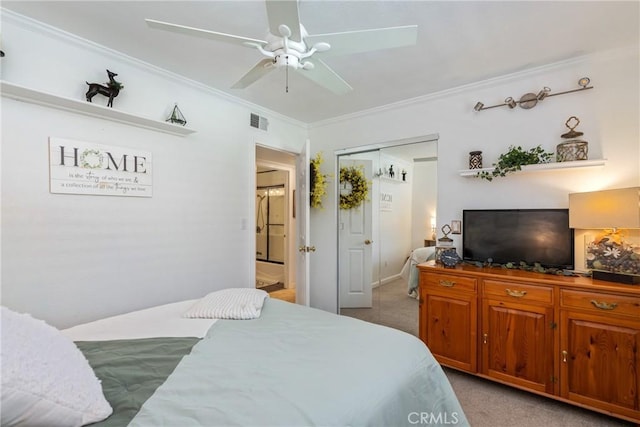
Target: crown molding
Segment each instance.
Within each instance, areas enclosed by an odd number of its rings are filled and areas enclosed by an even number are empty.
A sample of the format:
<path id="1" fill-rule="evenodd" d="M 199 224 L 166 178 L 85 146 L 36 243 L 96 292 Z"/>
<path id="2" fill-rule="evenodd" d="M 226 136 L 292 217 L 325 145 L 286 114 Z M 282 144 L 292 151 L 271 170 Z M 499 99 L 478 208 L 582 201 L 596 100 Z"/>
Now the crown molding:
<path id="1" fill-rule="evenodd" d="M 384 105 L 307 124 L 309 129 L 313 129 L 388 111 L 407 107 L 453 96 L 467 91 L 484 89 L 519 80 L 532 76 L 577 65 L 585 65 L 592 62 L 608 61 L 640 55 L 640 45 L 632 45 L 619 48 L 578 56 L 536 67 L 478 81 L 448 89 Z"/>

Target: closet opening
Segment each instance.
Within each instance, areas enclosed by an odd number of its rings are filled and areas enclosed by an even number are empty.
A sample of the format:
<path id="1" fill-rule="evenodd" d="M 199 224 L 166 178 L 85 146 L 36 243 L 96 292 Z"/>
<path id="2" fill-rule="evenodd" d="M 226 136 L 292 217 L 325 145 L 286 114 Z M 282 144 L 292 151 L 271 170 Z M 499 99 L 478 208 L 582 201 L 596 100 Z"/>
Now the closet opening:
<path id="1" fill-rule="evenodd" d="M 338 209 L 338 299 L 339 313 L 345 315 L 399 329 L 418 336 L 418 323 L 417 274 L 411 274 L 413 265 L 407 263 L 415 254 L 424 255 L 432 248 L 425 248 L 432 236 L 432 225 L 435 221 L 437 200 L 437 135 L 378 145 L 371 148 L 365 146 L 337 152 L 338 169 L 355 166 L 361 169 L 370 185 L 369 198 L 359 209 Z M 339 192 L 343 191 L 343 184 L 337 183 Z"/>

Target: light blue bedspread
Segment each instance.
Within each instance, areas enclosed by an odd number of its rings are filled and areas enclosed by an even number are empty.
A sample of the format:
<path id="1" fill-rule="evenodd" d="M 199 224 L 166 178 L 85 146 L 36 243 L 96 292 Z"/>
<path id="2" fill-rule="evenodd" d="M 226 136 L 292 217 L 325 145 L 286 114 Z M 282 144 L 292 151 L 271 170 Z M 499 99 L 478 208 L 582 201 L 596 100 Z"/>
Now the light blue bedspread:
<path id="1" fill-rule="evenodd" d="M 435 259 L 435 247 L 424 247 L 413 250 L 404 265 L 400 274 L 407 282 L 407 291 L 410 296 L 413 291 L 417 292 L 419 285 L 419 272 L 417 265 L 426 261 Z"/>
<path id="2" fill-rule="evenodd" d="M 213 325 L 205 338 L 193 347 L 192 353 L 184 357 L 174 372 L 145 404 L 129 426 L 339 426 L 468 425 L 458 401 L 442 369 L 421 341 L 406 333 L 385 327 L 277 300 L 267 299 L 260 318 L 253 320 L 222 320 Z"/>

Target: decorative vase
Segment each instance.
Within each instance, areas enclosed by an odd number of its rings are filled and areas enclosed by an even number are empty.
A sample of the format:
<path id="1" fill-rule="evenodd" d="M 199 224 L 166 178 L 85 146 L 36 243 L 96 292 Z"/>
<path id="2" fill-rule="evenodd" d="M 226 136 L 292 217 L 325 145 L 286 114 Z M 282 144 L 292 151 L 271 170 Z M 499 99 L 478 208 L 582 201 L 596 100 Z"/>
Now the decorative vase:
<path id="1" fill-rule="evenodd" d="M 582 160 L 588 160 L 588 142 L 579 140 L 573 140 L 571 141 L 565 142 L 557 145 L 556 150 L 556 156 L 557 162 L 575 161 Z"/>
<path id="2" fill-rule="evenodd" d="M 469 153 L 469 168 L 472 169 L 481 169 L 482 167 L 482 151 L 473 151 Z"/>
<path id="3" fill-rule="evenodd" d="M 580 139 L 572 139 L 583 135 L 583 133 L 575 130 L 575 129 L 581 121 L 577 117 L 572 116 L 566 121 L 565 126 L 571 130 L 560 137 L 571 140 L 558 144 L 556 148 L 556 162 L 562 162 L 584 160 L 588 160 L 588 142 Z"/>

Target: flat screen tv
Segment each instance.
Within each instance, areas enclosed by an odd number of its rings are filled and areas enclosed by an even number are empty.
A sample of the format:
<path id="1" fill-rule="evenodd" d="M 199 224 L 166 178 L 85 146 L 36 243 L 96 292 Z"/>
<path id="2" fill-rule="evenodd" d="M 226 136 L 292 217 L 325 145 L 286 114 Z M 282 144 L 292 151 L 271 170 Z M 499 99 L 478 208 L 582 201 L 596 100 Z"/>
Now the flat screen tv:
<path id="1" fill-rule="evenodd" d="M 544 268 L 574 269 L 574 232 L 569 227 L 569 216 L 568 209 L 504 209 L 500 210 L 463 210 L 463 259 L 467 261 L 500 264 L 526 262 L 529 266 L 539 262 Z"/>

